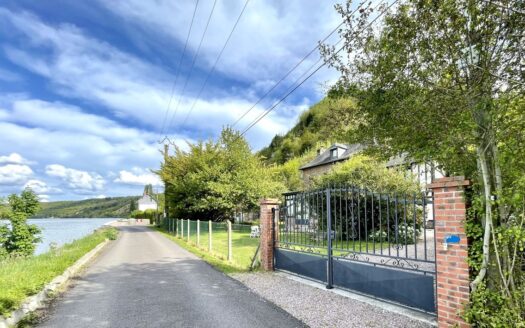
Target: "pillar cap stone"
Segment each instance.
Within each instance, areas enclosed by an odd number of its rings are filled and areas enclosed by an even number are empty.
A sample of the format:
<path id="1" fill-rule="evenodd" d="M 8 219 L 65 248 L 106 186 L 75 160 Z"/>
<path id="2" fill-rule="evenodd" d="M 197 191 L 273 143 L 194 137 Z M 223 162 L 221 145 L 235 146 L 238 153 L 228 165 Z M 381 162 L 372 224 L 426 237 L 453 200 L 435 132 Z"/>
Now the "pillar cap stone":
<path id="1" fill-rule="evenodd" d="M 428 190 L 429 189 L 435 189 L 440 188 L 451 187 L 468 186 L 471 184 L 470 180 L 466 180 L 464 176 L 455 176 L 453 177 L 445 177 L 434 180 L 432 183 L 427 185 Z"/>
<path id="2" fill-rule="evenodd" d="M 263 198 L 265 199 L 261 199 L 259 203 L 261 204 L 259 205 L 279 205 L 280 203 L 280 201 L 278 199 L 274 198 Z"/>

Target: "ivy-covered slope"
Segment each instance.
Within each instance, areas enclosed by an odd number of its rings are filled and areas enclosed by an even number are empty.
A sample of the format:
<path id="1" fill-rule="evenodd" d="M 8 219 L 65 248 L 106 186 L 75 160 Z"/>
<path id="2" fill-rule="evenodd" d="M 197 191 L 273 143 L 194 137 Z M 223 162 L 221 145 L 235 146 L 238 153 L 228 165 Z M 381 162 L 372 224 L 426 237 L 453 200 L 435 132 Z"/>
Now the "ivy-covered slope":
<path id="1" fill-rule="evenodd" d="M 355 116 L 356 103 L 352 100 L 348 98 L 333 99 L 325 98 L 310 108 L 301 115 L 296 125 L 284 135 L 276 135 L 268 146 L 258 152 L 269 163 L 274 163 L 281 164 L 293 158 L 300 156 L 313 149 L 321 146 L 325 146 L 332 142 L 351 142 L 352 131 L 357 128 L 359 121 Z"/>

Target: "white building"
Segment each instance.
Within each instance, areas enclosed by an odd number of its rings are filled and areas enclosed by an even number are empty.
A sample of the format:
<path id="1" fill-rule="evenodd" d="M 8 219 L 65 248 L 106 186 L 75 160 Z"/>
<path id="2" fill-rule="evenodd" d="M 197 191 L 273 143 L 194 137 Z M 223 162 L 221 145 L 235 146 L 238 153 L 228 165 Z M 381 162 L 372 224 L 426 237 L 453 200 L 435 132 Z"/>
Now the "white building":
<path id="1" fill-rule="evenodd" d="M 144 194 L 138 201 L 138 210 L 143 211 L 149 209 L 158 210 L 157 203 L 150 195 Z"/>

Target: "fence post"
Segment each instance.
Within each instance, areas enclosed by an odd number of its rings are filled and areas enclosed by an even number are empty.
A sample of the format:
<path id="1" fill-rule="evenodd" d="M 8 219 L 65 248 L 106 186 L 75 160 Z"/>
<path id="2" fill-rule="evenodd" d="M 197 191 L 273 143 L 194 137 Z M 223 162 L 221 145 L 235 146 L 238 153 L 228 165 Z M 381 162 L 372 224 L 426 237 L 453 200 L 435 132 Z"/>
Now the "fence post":
<path id="1" fill-rule="evenodd" d="M 326 289 L 333 289 L 333 262 L 332 239 L 332 230 L 331 207 L 331 186 L 326 191 L 326 203 L 327 225 L 327 257 L 328 255 L 327 262 L 327 282 Z"/>
<path id="2" fill-rule="evenodd" d="M 183 239 L 184 237 L 184 219 L 181 219 L 181 231 L 180 238 Z"/>
<path id="3" fill-rule="evenodd" d="M 208 222 L 208 251 L 211 252 L 212 250 L 212 222 L 210 219 Z"/>
<path id="4" fill-rule="evenodd" d="M 232 255 L 232 225 L 230 220 L 227 220 L 227 225 L 228 231 L 227 236 L 228 234 L 228 261 L 232 261 L 233 256 Z"/>
<path id="5" fill-rule="evenodd" d="M 263 199 L 260 203 L 260 222 L 261 226 L 260 247 L 260 251 L 261 263 L 263 270 L 268 271 L 274 271 L 274 246 L 275 239 L 274 229 L 279 226 L 274 224 L 274 211 L 278 208 L 279 202 L 277 199 Z"/>
<path id="6" fill-rule="evenodd" d="M 197 245 L 199 248 L 200 244 L 200 220 L 197 220 Z"/>
<path id="7" fill-rule="evenodd" d="M 433 191 L 433 202 L 435 229 L 436 257 L 437 302 L 438 327 L 448 327 L 452 326 L 465 327 L 470 327 L 461 317 L 464 307 L 469 301 L 469 267 L 467 262 L 468 254 L 467 250 L 468 246 L 467 239 L 465 232 L 466 206 L 463 194 L 464 188 L 471 183 L 462 176 L 436 179 L 427 187 Z M 446 244 L 446 239 L 452 236 L 457 238 L 449 238 L 460 241 Z"/>
<path id="8" fill-rule="evenodd" d="M 190 219 L 187 219 L 187 240 L 189 243 L 190 239 Z"/>

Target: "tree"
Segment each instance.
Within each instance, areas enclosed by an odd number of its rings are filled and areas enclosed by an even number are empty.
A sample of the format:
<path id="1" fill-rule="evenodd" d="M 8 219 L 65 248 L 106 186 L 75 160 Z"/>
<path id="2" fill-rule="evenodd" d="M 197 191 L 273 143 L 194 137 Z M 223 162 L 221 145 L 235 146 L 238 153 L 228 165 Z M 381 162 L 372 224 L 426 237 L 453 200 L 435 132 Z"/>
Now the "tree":
<path id="1" fill-rule="evenodd" d="M 170 186 L 169 191 L 166 195 L 169 203 L 170 217 L 213 220 L 218 221 L 233 218 L 236 209 L 250 210 L 256 208 L 261 197 L 278 194 L 282 186 L 274 182 L 272 178 L 266 175 L 266 171 L 258 157 L 253 155 L 245 139 L 237 132 L 226 128 L 217 142 L 209 141 L 205 142 L 201 141 L 195 144 L 189 144 L 189 151 L 184 151 L 175 146 L 175 154 L 167 158 L 166 162 L 158 173 L 165 182 Z"/>
<path id="2" fill-rule="evenodd" d="M 130 199 L 130 204 L 129 209 L 130 213 L 132 213 L 137 209 L 136 202 L 136 201 L 132 199 L 131 201 Z"/>
<path id="3" fill-rule="evenodd" d="M 2 249 L 0 252 L 0 256 L 29 256 L 33 254 L 37 243 L 41 240 L 38 236 L 41 231 L 36 225 L 31 225 L 27 223 L 27 218 L 34 215 L 39 209 L 39 203 L 38 196 L 29 188 L 23 191 L 20 196 L 13 194 L 8 197 L 7 204 L 4 206 L 3 215 L 10 220 L 11 227 L 0 226 L 0 245 Z"/>
<path id="4" fill-rule="evenodd" d="M 152 184 L 149 184 L 144 187 L 144 195 L 154 196 L 153 195 L 153 188 Z"/>
<path id="5" fill-rule="evenodd" d="M 456 0 L 404 0 L 385 12 L 382 26 L 376 29 L 368 23 L 374 15 L 373 10 L 365 6 L 358 17 L 351 16 L 352 3 L 335 7 L 345 19 L 346 27 L 340 31 L 346 52 L 343 56 L 332 47 L 324 45 L 321 50 L 328 64 L 338 69 L 342 75 L 338 85 L 353 91 L 367 124 L 361 136 L 388 156 L 401 152 L 408 152 L 414 159 L 439 161 L 450 174 L 464 174 L 475 181 L 475 187 L 480 197 L 474 202 L 481 205 L 476 213 L 480 214 L 483 231 L 482 237 L 481 262 L 478 273 L 471 285 L 474 291 L 488 277 L 493 290 L 503 290 L 504 295 L 515 305 L 520 301 L 512 296 L 519 288 L 513 279 L 516 271 L 511 256 L 514 250 L 505 247 L 498 249 L 495 237 L 500 229 L 509 230 L 518 224 L 514 218 L 520 217 L 520 206 L 508 200 L 508 188 L 515 186 L 513 181 L 505 180 L 506 172 L 511 171 L 501 157 L 507 146 L 502 138 L 502 126 L 498 118 L 506 116 L 510 108 L 506 102 L 523 96 L 524 33 L 525 25 L 524 2 L 503 0 L 494 1 Z"/>

